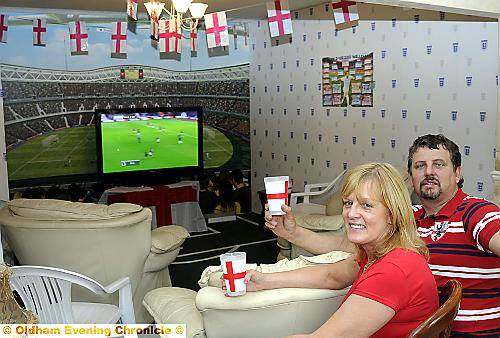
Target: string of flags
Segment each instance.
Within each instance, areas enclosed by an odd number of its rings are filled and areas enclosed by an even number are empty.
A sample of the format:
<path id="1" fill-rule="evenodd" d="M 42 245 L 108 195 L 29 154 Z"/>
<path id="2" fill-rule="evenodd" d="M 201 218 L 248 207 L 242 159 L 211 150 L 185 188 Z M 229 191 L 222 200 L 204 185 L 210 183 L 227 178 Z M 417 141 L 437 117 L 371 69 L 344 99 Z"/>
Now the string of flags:
<path id="1" fill-rule="evenodd" d="M 160 56 L 172 53 L 181 54 L 182 42 L 182 32 L 181 23 L 173 19 L 165 19 L 160 16 L 164 8 L 164 4 L 160 2 L 144 2 L 150 14 L 150 33 L 151 39 L 158 41 Z M 111 23 L 111 58 L 127 59 L 127 28 L 130 30 L 137 20 L 138 0 L 127 0 L 127 6 L 126 11 L 129 23 L 120 21 Z M 266 3 L 269 29 L 271 38 L 291 35 L 293 31 L 292 26 L 292 18 L 288 0 L 275 0 Z M 207 47 L 211 49 L 229 46 L 229 29 L 225 11 L 204 14 L 205 29 L 207 41 Z M 69 28 L 70 48 L 71 55 L 88 55 L 89 45 L 87 28 L 85 22 L 78 20 L 68 23 Z M 336 27 L 347 24 L 351 26 L 356 25 L 359 19 L 356 1 L 333 0 L 331 3 Z M 33 22 L 33 46 L 46 47 L 47 26 L 45 18 L 35 18 Z M 193 22 L 189 22 L 190 30 L 189 36 L 191 51 L 191 56 L 196 56 L 198 49 L 198 29 Z M 0 14 L 0 43 L 6 43 L 9 26 L 9 16 L 5 14 Z M 232 30 L 235 48 L 237 50 L 237 25 L 232 25 Z M 247 45 L 248 28 L 247 24 L 243 24 L 245 43 Z"/>
<path id="2" fill-rule="evenodd" d="M 112 23 L 112 33 L 111 38 L 112 42 L 111 51 L 111 58 L 120 58 L 125 59 L 127 54 L 126 50 L 127 30 L 127 22 L 119 22 Z"/>
<path id="3" fill-rule="evenodd" d="M 0 14 L 0 43 L 5 43 L 7 42 L 8 24 L 9 15 Z"/>
<path id="4" fill-rule="evenodd" d="M 289 9 L 288 0 L 277 0 L 275 1 L 266 3 L 270 35 L 272 38 L 280 36 L 292 34 L 291 14 Z"/>
<path id="5" fill-rule="evenodd" d="M 354 1 L 333 1 L 332 4 L 334 15 L 335 24 L 338 25 L 356 23 L 359 19 L 359 17 L 356 2 Z"/>
<path id="6" fill-rule="evenodd" d="M 33 45 L 36 46 L 45 46 L 46 44 L 46 19 L 44 18 L 33 19 Z"/>
<path id="7" fill-rule="evenodd" d="M 217 12 L 204 15 L 205 23 L 205 28 L 208 48 L 213 48 L 218 47 L 229 46 L 229 38 L 228 29 L 225 12 Z"/>
<path id="8" fill-rule="evenodd" d="M 127 14 L 131 19 L 136 20 L 137 20 L 137 16 L 138 0 L 127 0 Z"/>

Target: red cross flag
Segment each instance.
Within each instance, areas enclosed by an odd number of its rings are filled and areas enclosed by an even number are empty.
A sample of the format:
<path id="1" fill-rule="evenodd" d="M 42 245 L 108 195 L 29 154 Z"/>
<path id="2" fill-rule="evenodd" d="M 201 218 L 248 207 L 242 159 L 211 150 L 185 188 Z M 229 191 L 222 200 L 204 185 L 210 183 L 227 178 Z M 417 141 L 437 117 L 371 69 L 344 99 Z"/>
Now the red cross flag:
<path id="1" fill-rule="evenodd" d="M 137 12 L 138 0 L 127 0 L 127 15 L 134 20 L 137 20 Z"/>
<path id="2" fill-rule="evenodd" d="M 197 56 L 197 52 L 198 36 L 198 31 L 197 27 L 191 27 L 190 36 L 191 55 L 192 56 Z"/>
<path id="3" fill-rule="evenodd" d="M 181 31 L 180 22 L 174 19 L 166 20 L 163 19 L 159 21 L 159 37 L 160 41 L 159 44 L 159 49 L 160 53 L 181 53 Z"/>
<path id="4" fill-rule="evenodd" d="M 348 23 L 354 23 L 359 20 L 358 9 L 355 1 L 347 1 L 333 0 L 332 5 L 334 14 L 335 24 L 338 25 Z"/>
<path id="5" fill-rule="evenodd" d="M 8 15 L 1 14 L 0 17 L 0 43 L 6 43 L 7 41 L 8 22 Z"/>
<path id="6" fill-rule="evenodd" d="M 111 58 L 118 58 L 123 59 L 127 58 L 126 46 L 127 38 L 127 22 L 119 22 L 112 23 L 111 48 Z"/>
<path id="7" fill-rule="evenodd" d="M 88 36 L 86 28 L 85 22 L 76 21 L 69 23 L 70 35 L 70 45 L 71 55 L 88 55 Z"/>
<path id="8" fill-rule="evenodd" d="M 36 18 L 38 19 L 33 19 L 33 45 L 36 46 L 46 46 L 46 20 L 43 18 Z"/>
<path id="9" fill-rule="evenodd" d="M 274 0 L 276 1 L 266 3 L 270 33 L 271 37 L 276 37 L 284 35 L 288 35 L 292 33 L 292 27 L 291 16 L 287 0 Z"/>
<path id="10" fill-rule="evenodd" d="M 225 46 L 229 46 L 229 39 L 228 30 L 225 11 L 220 11 L 222 12 L 211 13 L 204 16 L 206 31 L 207 42 L 208 48 L 212 48 Z"/>

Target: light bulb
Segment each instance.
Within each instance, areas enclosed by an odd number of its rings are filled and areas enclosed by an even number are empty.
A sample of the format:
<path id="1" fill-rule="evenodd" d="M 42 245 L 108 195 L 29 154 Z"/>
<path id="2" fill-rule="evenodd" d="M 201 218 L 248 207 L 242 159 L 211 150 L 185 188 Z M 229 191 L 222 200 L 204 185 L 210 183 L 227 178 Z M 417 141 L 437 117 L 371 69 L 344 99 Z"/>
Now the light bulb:
<path id="1" fill-rule="evenodd" d="M 190 12 L 192 17 L 198 19 L 202 18 L 205 13 L 206 9 L 207 9 L 208 5 L 203 3 L 191 3 L 191 4 L 189 7 Z"/>
<path id="2" fill-rule="evenodd" d="M 187 12 L 187 11 L 190 7 L 192 0 L 172 0 L 173 5 L 176 11 L 183 14 Z"/>

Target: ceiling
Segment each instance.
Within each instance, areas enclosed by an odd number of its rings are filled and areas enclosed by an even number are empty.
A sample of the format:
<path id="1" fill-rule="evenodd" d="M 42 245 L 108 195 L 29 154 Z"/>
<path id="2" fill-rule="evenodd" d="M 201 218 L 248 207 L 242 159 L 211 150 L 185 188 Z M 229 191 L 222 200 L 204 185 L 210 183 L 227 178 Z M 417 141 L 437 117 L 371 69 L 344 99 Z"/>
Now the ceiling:
<path id="1" fill-rule="evenodd" d="M 68 14 L 84 14 L 109 16 L 118 15 L 123 15 L 126 7 L 125 0 L 9 0 L 0 0 L 0 6 L 11 11 L 17 11 L 25 13 L 42 13 L 63 15 Z M 499 18 L 500 14 L 500 1 L 496 0 L 383 0 L 365 0 L 360 2 L 384 5 L 424 9 L 454 13 Z M 194 2 L 204 2 L 209 5 L 208 12 L 226 11 L 229 20 L 234 19 L 260 19 L 266 17 L 266 0 L 194 0 Z M 291 9 L 296 10 L 326 3 L 330 0 L 288 0 Z M 146 18 L 146 12 L 143 4 L 145 0 L 139 0 L 139 13 L 141 18 Z M 170 0 L 161 0 L 167 3 L 166 7 L 170 7 Z"/>
<path id="2" fill-rule="evenodd" d="M 8 1 L 0 0 L 0 7 L 8 7 L 13 11 L 34 12 L 56 14 L 73 14 L 77 11 L 81 13 L 96 14 L 106 12 L 105 15 L 121 14 L 125 12 L 126 6 L 125 0 L 44 0 L 46 1 L 34 0 Z M 207 12 L 227 11 L 228 18 L 249 19 L 265 18 L 266 14 L 266 0 L 196 0 L 193 2 L 204 2 L 209 5 Z M 289 0 L 290 6 L 292 10 L 304 8 L 328 2 L 324 0 Z M 143 4 L 145 0 L 139 0 L 139 14 L 147 15 Z M 170 7 L 170 0 L 163 0 L 166 4 L 166 8 Z"/>

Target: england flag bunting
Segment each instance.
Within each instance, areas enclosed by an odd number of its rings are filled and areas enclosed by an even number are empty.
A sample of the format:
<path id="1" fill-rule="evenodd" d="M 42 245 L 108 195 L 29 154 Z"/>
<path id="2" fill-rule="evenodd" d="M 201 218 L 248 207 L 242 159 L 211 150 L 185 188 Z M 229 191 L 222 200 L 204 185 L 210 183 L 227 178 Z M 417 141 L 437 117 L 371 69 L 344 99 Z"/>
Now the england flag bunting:
<path id="1" fill-rule="evenodd" d="M 266 3 L 267 9 L 268 20 L 270 32 L 271 37 L 275 37 L 292 34 L 292 27 L 291 16 L 288 3 L 288 0 L 274 0 L 276 1 Z"/>
<path id="2" fill-rule="evenodd" d="M 88 55 L 88 35 L 86 27 L 85 22 L 76 21 L 72 22 L 69 22 L 70 38 L 70 48 L 72 56 L 77 55 Z"/>
<path id="3" fill-rule="evenodd" d="M 234 49 L 236 50 L 238 49 L 237 44 L 237 36 L 238 38 L 237 31 L 237 27 L 235 23 L 232 27 L 233 38 L 234 44 Z"/>
<path id="4" fill-rule="evenodd" d="M 190 36 L 191 55 L 192 56 L 194 57 L 197 56 L 197 52 L 198 36 L 198 31 L 197 27 L 193 27 L 193 26 L 191 27 Z"/>
<path id="5" fill-rule="evenodd" d="M 158 37 L 159 25 L 159 18 L 164 8 L 164 3 L 158 2 L 145 2 L 144 4 L 150 14 L 150 34 L 151 38 L 158 41 L 159 35 Z"/>
<path id="6" fill-rule="evenodd" d="M 180 22 L 174 19 L 167 20 L 161 19 L 159 22 L 159 49 L 160 53 L 181 53 L 181 31 Z"/>
<path id="7" fill-rule="evenodd" d="M 123 59 L 127 58 L 126 45 L 127 47 L 127 22 L 112 22 L 111 49 L 111 58 L 118 58 Z"/>
<path id="8" fill-rule="evenodd" d="M 159 22 L 157 17 L 151 17 L 150 22 L 150 38 L 158 41 L 159 37 Z"/>
<path id="9" fill-rule="evenodd" d="M 246 23 L 243 24 L 244 34 L 244 42 L 246 47 L 248 44 L 248 38 L 249 34 L 248 29 L 248 24 Z"/>
<path id="10" fill-rule="evenodd" d="M 33 45 L 36 46 L 40 46 L 45 47 L 46 45 L 46 19 L 44 18 L 35 18 L 37 19 L 33 19 Z"/>
<path id="11" fill-rule="evenodd" d="M 0 14 L 0 43 L 6 43 L 7 41 L 8 22 L 8 15 Z"/>
<path id="12" fill-rule="evenodd" d="M 359 19 L 358 11 L 357 6 L 355 1 L 349 1 L 334 0 L 332 3 L 332 8 L 333 8 L 335 24 L 337 25 L 346 24 L 356 24 Z"/>
<path id="13" fill-rule="evenodd" d="M 225 11 L 220 12 L 212 13 L 204 15 L 206 31 L 207 43 L 209 49 L 212 48 L 225 46 L 229 46 L 229 37 Z"/>
<path id="14" fill-rule="evenodd" d="M 127 15 L 134 20 L 137 20 L 137 12 L 138 0 L 127 0 Z"/>

